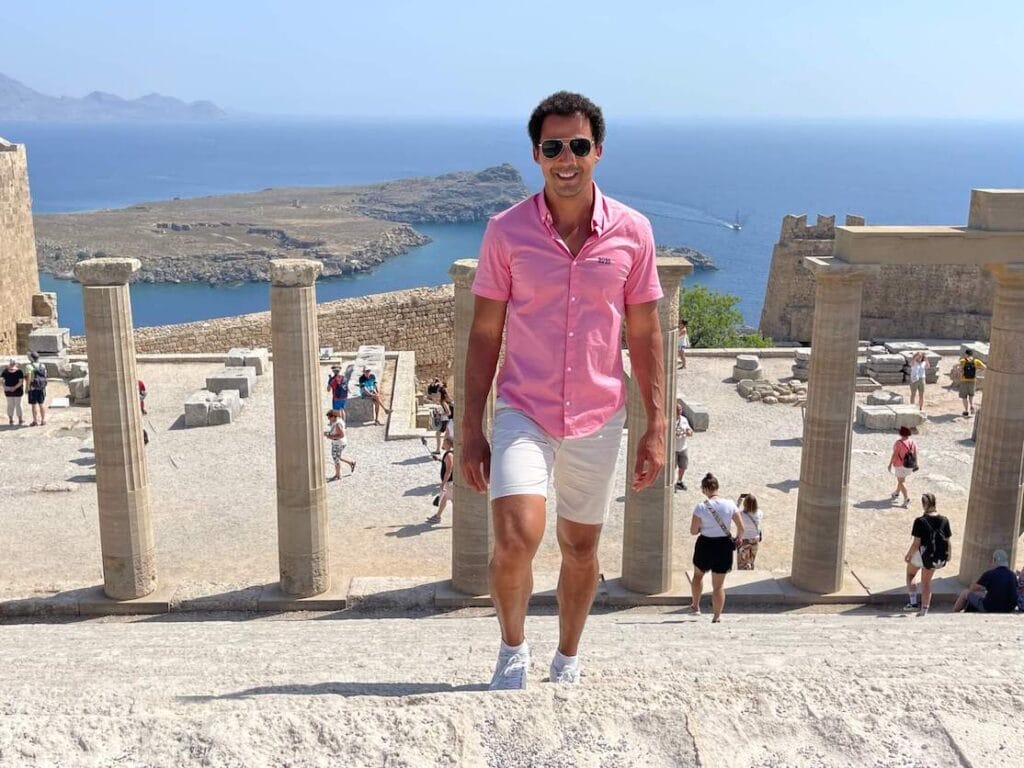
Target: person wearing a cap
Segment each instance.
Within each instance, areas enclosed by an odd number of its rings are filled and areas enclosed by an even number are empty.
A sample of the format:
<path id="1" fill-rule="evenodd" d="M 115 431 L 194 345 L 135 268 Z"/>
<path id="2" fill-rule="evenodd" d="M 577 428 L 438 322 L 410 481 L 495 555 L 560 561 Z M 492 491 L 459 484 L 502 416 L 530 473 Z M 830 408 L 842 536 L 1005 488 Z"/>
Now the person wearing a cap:
<path id="1" fill-rule="evenodd" d="M 332 394 L 332 410 L 337 411 L 341 419 L 344 420 L 348 394 L 348 380 L 342 376 L 342 369 L 340 365 L 334 365 L 330 367 L 332 372 L 327 381 L 327 388 Z"/>
<path id="2" fill-rule="evenodd" d="M 18 364 L 17 360 L 13 357 L 8 359 L 8 365 L 0 374 L 3 380 L 4 392 L 6 399 L 9 424 L 13 426 L 15 416 L 17 416 L 19 426 L 24 424 L 22 405 L 22 400 L 26 378 L 25 373 Z"/>
<path id="3" fill-rule="evenodd" d="M 954 612 L 965 611 L 969 612 L 1002 613 L 1013 612 L 1017 605 L 1017 576 L 1009 567 L 1009 560 L 1006 550 L 997 549 L 993 552 L 992 561 L 993 567 L 983 573 L 976 582 L 959 594 L 954 607 Z"/>
<path id="4" fill-rule="evenodd" d="M 381 410 L 390 415 L 390 409 L 384 406 L 378 387 L 376 377 L 369 367 L 364 367 L 363 373 L 360 376 L 358 382 L 360 389 L 361 396 L 369 398 L 373 400 L 374 420 L 374 424 L 381 425 L 382 423 L 379 419 L 379 415 Z"/>

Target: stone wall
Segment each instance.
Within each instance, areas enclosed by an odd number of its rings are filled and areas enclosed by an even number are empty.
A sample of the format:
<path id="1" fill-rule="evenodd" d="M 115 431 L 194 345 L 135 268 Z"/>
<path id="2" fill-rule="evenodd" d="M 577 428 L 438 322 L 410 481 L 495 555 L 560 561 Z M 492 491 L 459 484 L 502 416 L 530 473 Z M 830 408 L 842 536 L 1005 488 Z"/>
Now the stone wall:
<path id="1" fill-rule="evenodd" d="M 433 288 L 421 288 L 328 302 L 318 305 L 319 346 L 329 346 L 338 351 L 353 351 L 363 344 L 383 345 L 388 351 L 412 351 L 416 353 L 417 373 L 420 378 L 436 375 L 447 378 L 451 372 L 454 344 L 454 290 L 451 283 Z M 134 329 L 136 349 L 138 353 L 175 353 L 224 352 L 233 347 L 271 346 L 270 312 L 252 314 L 179 324 Z M 71 347 L 73 352 L 82 353 L 85 347 L 85 337 L 73 337 Z"/>
<path id="2" fill-rule="evenodd" d="M 0 354 L 14 354 L 17 350 L 16 322 L 30 319 L 33 313 L 33 295 L 39 292 L 39 286 L 26 154 L 24 146 L 11 144 L 0 138 Z"/>
<path id="3" fill-rule="evenodd" d="M 989 338 L 994 285 L 991 275 L 980 267 L 964 266 L 882 266 L 880 274 L 865 283 L 860 338 L 935 338 L 973 340 Z M 759 330 L 776 341 L 810 343 L 815 289 L 813 276 L 802 260 L 808 256 L 832 256 L 835 216 L 818 216 L 816 224 L 808 226 L 806 216 L 787 215 L 783 219 L 779 241 L 774 247 Z M 846 226 L 864 225 L 863 217 L 846 216 Z"/>

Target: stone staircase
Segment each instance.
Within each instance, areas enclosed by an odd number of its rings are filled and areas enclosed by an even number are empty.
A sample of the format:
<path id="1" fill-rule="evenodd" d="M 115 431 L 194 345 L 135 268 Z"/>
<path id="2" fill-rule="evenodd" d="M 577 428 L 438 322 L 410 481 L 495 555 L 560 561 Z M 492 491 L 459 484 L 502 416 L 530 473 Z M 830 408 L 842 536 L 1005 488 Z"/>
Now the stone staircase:
<path id="1" fill-rule="evenodd" d="M 533 659 L 527 692 L 491 693 L 481 689 L 491 672 L 497 639 L 497 621 L 474 612 L 381 616 L 344 612 L 297 620 L 293 614 L 245 620 L 118 619 L 1 625 L 0 765 L 190 765 L 503 766 L 904 766 L 1017 766 L 1024 746 L 1019 714 L 1024 706 L 1023 617 L 936 614 L 921 619 L 861 608 L 837 612 L 726 613 L 721 625 L 674 610 L 635 609 L 592 615 L 581 651 L 585 677 L 579 688 L 558 688 L 543 681 L 557 638 L 557 618 L 540 612 L 527 618 Z"/>

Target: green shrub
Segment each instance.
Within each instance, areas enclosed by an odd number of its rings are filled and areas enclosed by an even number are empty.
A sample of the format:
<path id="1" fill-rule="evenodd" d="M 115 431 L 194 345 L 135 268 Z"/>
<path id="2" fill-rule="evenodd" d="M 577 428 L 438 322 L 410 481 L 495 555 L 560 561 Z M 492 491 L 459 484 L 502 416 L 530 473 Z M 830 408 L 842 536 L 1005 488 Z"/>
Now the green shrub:
<path id="1" fill-rule="evenodd" d="M 743 316 L 737 308 L 739 297 L 731 294 L 716 293 L 699 284 L 691 288 L 680 290 L 679 317 L 687 320 L 691 347 L 696 348 L 725 347 L 767 347 L 772 345 L 772 341 L 759 333 L 751 334 L 740 334 L 739 329 L 743 322 Z"/>

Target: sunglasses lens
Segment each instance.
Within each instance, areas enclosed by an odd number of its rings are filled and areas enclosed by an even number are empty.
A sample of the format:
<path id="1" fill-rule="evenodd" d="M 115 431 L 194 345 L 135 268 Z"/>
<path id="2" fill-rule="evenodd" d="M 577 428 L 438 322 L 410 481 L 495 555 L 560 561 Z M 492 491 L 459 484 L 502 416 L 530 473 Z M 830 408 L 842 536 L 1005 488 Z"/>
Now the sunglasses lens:
<path id="1" fill-rule="evenodd" d="M 557 157 L 562 153 L 563 147 L 563 142 L 559 139 L 548 139 L 540 143 L 541 151 L 545 158 L 552 159 Z"/>
<path id="2" fill-rule="evenodd" d="M 591 152 L 591 142 L 589 139 L 581 138 L 575 138 L 569 141 L 570 150 L 578 157 L 585 157 Z"/>

